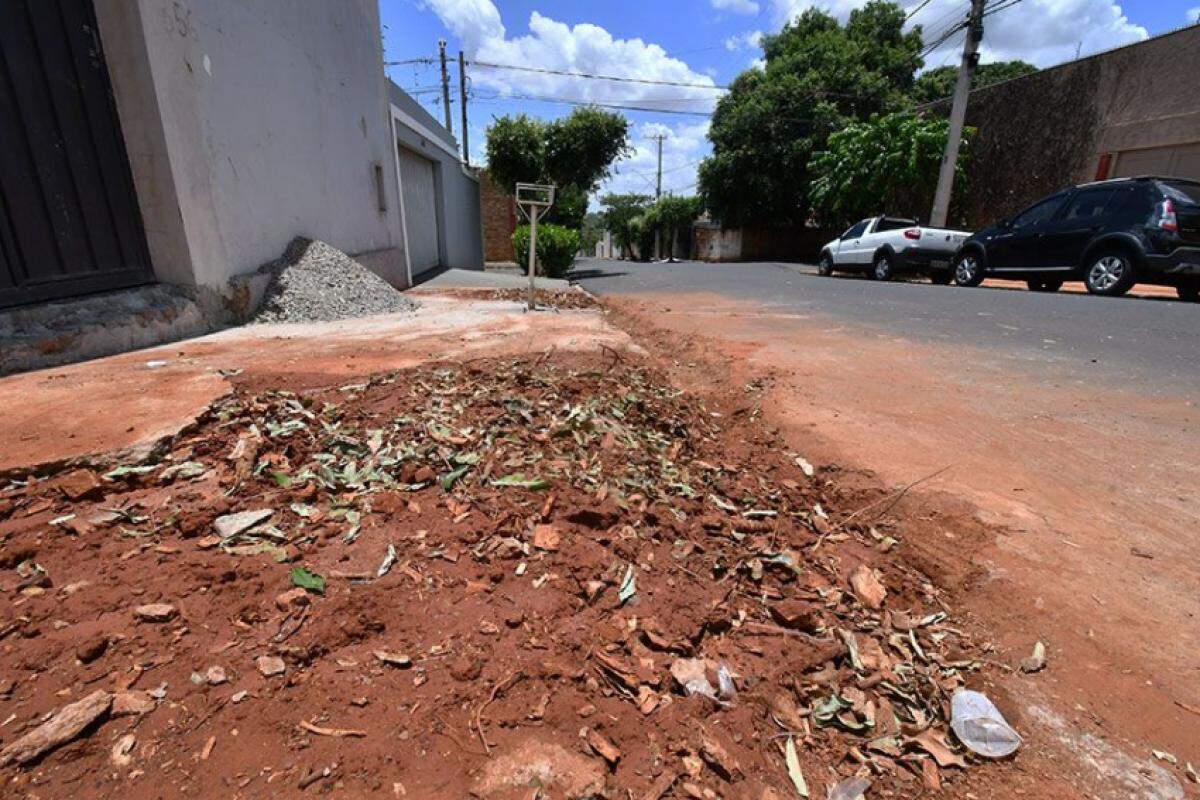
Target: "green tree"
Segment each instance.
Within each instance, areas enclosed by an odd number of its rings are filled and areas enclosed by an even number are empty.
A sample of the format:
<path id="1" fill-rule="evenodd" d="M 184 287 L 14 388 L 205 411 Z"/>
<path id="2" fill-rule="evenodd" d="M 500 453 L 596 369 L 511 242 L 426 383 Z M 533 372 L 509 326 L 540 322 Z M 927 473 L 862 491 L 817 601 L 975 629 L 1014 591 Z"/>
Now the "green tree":
<path id="1" fill-rule="evenodd" d="M 513 193 L 517 183 L 554 183 L 557 187 L 555 205 L 545 217 L 546 221 L 579 229 L 587 212 L 588 197 L 610 173 L 613 162 L 629 154 L 628 122 L 622 115 L 592 107 L 576 108 L 568 117 L 548 122 L 522 115 L 498 117 L 487 129 L 486 150 L 489 171 L 495 181 L 507 192 Z"/>
<path id="2" fill-rule="evenodd" d="M 640 229 L 637 223 L 649 206 L 651 198 L 643 194 L 606 194 L 600 198 L 604 227 L 610 231 L 617 246 L 626 257 L 630 256 L 639 239 Z"/>
<path id="3" fill-rule="evenodd" d="M 919 105 L 947 98 L 952 95 L 957 80 L 958 68 L 954 66 L 945 66 L 929 70 L 918 77 L 911 90 L 911 99 Z M 980 64 L 972 74 L 971 89 L 977 89 L 1030 74 L 1037 71 L 1037 67 L 1027 62 L 1016 60 Z"/>
<path id="4" fill-rule="evenodd" d="M 779 34 L 763 38 L 765 65 L 742 73 L 716 107 L 709 135 L 714 153 L 702 163 L 699 172 L 701 194 L 713 216 L 728 226 L 802 224 L 810 217 L 809 162 L 813 153 L 824 148 L 828 136 L 854 120 L 904 107 L 916 73 L 921 64 L 921 27 L 904 31 L 905 12 L 897 3 L 873 0 L 852 13 L 844 26 L 828 14 L 812 8 L 785 26 Z"/>
<path id="5" fill-rule="evenodd" d="M 920 117 L 904 112 L 872 117 L 868 122 L 852 124 L 829 137 L 826 149 L 815 154 L 809 164 L 813 179 L 810 188 L 810 199 L 820 221 L 831 226 L 843 226 L 859 219 L 881 213 L 908 214 L 924 211 L 931 207 L 949 127 L 946 119 Z M 965 187 L 964 167 L 969 156 L 969 140 L 975 129 L 965 128 L 955 182 L 956 194 Z"/>
<path id="6" fill-rule="evenodd" d="M 679 230 L 689 228 L 694 220 L 699 216 L 703 209 L 703 203 L 700 197 L 684 197 L 667 195 L 660 198 L 646 212 L 647 223 L 663 233 L 663 247 L 667 249 L 670 261 L 675 262 L 673 244 Z"/>

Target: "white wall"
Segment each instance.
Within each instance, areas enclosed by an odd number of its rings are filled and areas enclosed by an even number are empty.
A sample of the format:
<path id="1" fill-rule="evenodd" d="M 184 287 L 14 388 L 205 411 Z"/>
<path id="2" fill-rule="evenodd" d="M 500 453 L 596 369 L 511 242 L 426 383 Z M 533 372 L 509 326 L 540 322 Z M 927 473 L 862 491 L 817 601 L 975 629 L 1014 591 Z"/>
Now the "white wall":
<path id="1" fill-rule="evenodd" d="M 156 273 L 164 280 L 222 289 L 230 276 L 248 272 L 277 257 L 295 235 L 321 239 L 349 253 L 400 247 L 402 243 L 377 0 L 96 0 L 97 12 Z M 373 165 L 382 165 L 387 210 L 380 213 Z"/>

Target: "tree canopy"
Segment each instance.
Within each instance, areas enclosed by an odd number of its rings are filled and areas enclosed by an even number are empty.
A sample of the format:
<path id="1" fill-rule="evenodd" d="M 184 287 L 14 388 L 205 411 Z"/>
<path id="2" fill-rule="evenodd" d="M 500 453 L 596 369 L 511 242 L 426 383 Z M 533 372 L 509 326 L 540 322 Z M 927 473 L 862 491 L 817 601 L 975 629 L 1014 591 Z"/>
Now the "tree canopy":
<path id="1" fill-rule="evenodd" d="M 911 91 L 912 100 L 919 104 L 932 102 L 950 97 L 953 92 L 957 78 L 958 66 L 943 66 L 923 72 L 916 80 Z M 972 73 L 971 89 L 981 88 L 1036 72 L 1038 68 L 1027 62 L 1015 60 L 1010 61 L 981 64 Z"/>
<path id="2" fill-rule="evenodd" d="M 629 153 L 628 120 L 622 115 L 592 107 L 581 107 L 562 119 L 546 122 L 523 115 L 497 117 L 487 129 L 486 148 L 489 173 L 499 186 L 511 194 L 518 182 L 554 183 L 558 188 L 555 204 L 546 220 L 578 228 L 586 213 L 588 195 L 610 174 L 612 163 Z"/>
<path id="3" fill-rule="evenodd" d="M 703 210 L 702 198 L 666 195 L 660 198 L 646 211 L 646 220 L 649 225 L 661 231 L 664 235 L 664 248 L 668 251 L 670 261 L 674 261 L 674 243 L 677 231 L 690 226 Z"/>
<path id="4" fill-rule="evenodd" d="M 810 165 L 813 177 L 810 189 L 810 198 L 821 222 L 831 226 L 845 226 L 856 220 L 882 213 L 912 213 L 912 209 L 928 209 L 932 204 L 940 165 L 950 126 L 945 119 L 919 117 L 911 113 L 899 112 L 871 118 L 868 122 L 851 124 L 829 137 L 826 149 L 815 154 Z M 965 188 L 964 166 L 973 129 L 964 130 L 955 183 L 956 194 Z"/>
<path id="5" fill-rule="evenodd" d="M 617 247 L 628 254 L 634 246 L 638 244 L 641 233 L 640 221 L 650 204 L 650 195 L 632 193 L 630 194 L 607 194 L 601 197 L 599 202 L 603 209 L 602 213 L 604 226 L 612 235 Z"/>
<path id="6" fill-rule="evenodd" d="M 699 188 L 710 211 L 726 226 L 802 224 L 811 213 L 809 158 L 824 147 L 829 136 L 855 120 L 904 107 L 921 62 L 921 28 L 904 31 L 905 12 L 897 3 L 873 0 L 850 14 L 845 26 L 825 12 L 810 8 L 775 35 L 763 38 L 765 65 L 742 73 L 717 105 L 710 130 L 714 153 L 700 165 Z"/>

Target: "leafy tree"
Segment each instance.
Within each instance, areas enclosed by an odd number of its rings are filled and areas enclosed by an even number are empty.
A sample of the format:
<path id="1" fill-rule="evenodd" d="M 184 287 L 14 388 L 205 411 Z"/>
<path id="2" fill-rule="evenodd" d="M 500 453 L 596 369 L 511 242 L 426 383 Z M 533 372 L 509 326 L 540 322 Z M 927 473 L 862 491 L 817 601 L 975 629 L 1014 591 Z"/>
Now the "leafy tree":
<path id="1" fill-rule="evenodd" d="M 610 174 L 612 163 L 629 153 L 627 120 L 622 115 L 592 107 L 576 108 L 568 117 L 549 122 L 533 119 L 523 114 L 496 118 L 487 130 L 486 149 L 489 172 L 500 187 L 511 193 L 518 182 L 553 183 L 558 187 L 555 204 L 545 218 L 547 222 L 579 228 L 587 211 L 588 196 Z"/>
<path id="2" fill-rule="evenodd" d="M 953 93 L 957 78 L 958 68 L 954 66 L 944 66 L 927 71 L 917 78 L 911 90 L 912 100 L 919 104 L 932 102 L 950 97 Z M 980 64 L 972 74 L 971 89 L 981 88 L 1036 72 L 1038 68 L 1027 62 L 1016 60 L 995 63 Z"/>
<path id="3" fill-rule="evenodd" d="M 810 163 L 813 179 L 810 188 L 810 198 L 822 222 L 832 226 L 843 226 L 859 219 L 881 213 L 908 214 L 931 207 L 949 127 L 946 119 L 919 117 L 907 112 L 872 117 L 868 122 L 852 124 L 829 137 L 826 149 L 815 154 Z M 956 193 L 965 187 L 965 165 L 969 154 L 968 143 L 975 129 L 965 128 L 955 182 Z"/>
<path id="4" fill-rule="evenodd" d="M 610 231 L 617 246 L 628 257 L 637 243 L 640 231 L 636 221 L 641 218 L 649 206 L 651 198 L 643 194 L 606 194 L 600 198 L 600 204 L 604 209 L 602 213 L 604 227 Z"/>
<path id="5" fill-rule="evenodd" d="M 717 105 L 709 135 L 714 151 L 699 170 L 701 194 L 713 216 L 730 226 L 803 224 L 810 216 L 809 161 L 813 153 L 823 149 L 828 136 L 854 120 L 904 107 L 921 59 L 921 28 L 904 31 L 905 11 L 895 2 L 875 0 L 852 12 L 844 27 L 831 15 L 810 8 L 775 35 L 763 38 L 765 66 L 742 73 Z"/>
<path id="6" fill-rule="evenodd" d="M 700 197 L 684 197 L 667 195 L 660 198 L 646 213 L 647 223 L 664 233 L 664 246 L 668 252 L 670 261 L 675 262 L 673 245 L 678 230 L 688 228 L 704 208 Z"/>

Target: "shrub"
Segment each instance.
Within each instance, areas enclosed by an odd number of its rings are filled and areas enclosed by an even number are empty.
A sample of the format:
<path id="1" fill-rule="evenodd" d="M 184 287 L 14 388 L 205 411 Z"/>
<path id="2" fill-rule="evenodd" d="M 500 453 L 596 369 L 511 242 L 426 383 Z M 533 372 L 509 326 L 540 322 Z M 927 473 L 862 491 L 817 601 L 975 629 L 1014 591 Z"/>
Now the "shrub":
<path id="1" fill-rule="evenodd" d="M 564 278 L 573 263 L 580 246 L 580 235 L 576 230 L 552 224 L 539 224 L 538 229 L 537 252 L 538 267 L 537 274 L 555 278 Z M 518 265 L 524 269 L 528 269 L 530 226 L 522 225 L 517 228 L 511 237 L 516 253 Z"/>

